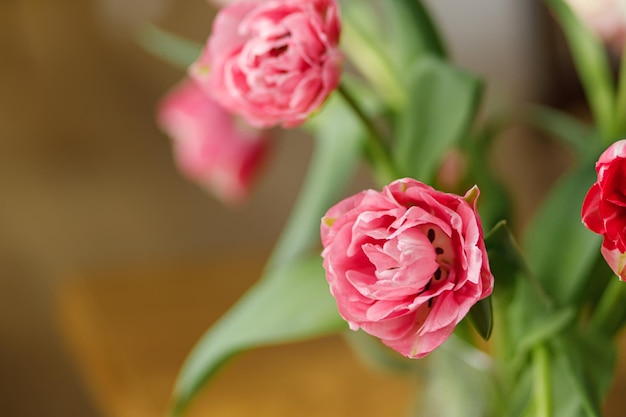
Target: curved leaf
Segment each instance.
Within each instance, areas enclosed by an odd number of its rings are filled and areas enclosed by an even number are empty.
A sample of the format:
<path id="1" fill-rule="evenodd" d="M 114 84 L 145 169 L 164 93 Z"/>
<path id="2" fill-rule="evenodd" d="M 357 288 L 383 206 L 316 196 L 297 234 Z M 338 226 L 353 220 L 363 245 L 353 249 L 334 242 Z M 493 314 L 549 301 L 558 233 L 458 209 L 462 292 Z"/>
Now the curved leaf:
<path id="1" fill-rule="evenodd" d="M 231 356 L 249 348 L 293 341 L 347 329 L 347 326 L 337 313 L 336 304 L 329 291 L 319 257 L 299 262 L 270 275 L 253 287 L 201 339 L 189 356 L 179 374 L 173 394 L 171 416 L 181 416 L 191 401 L 217 369 Z"/>
<path id="2" fill-rule="evenodd" d="M 344 102 L 336 94 L 331 97 L 322 110 L 308 124 L 313 129 L 316 140 L 316 145 L 304 183 L 291 214 L 268 263 L 268 270 L 288 264 L 309 251 L 315 245 L 319 243 L 319 232 L 320 220 L 330 206 L 335 203 L 358 165 L 365 133 L 358 120 Z"/>
<path id="3" fill-rule="evenodd" d="M 282 235 L 274 250 L 262 279 L 241 298 L 202 338 L 189 356 L 179 375 L 173 395 L 172 416 L 181 416 L 189 403 L 222 364 L 237 353 L 250 348 L 315 337 L 346 328 L 345 322 L 338 316 L 335 303 L 330 295 L 319 257 L 303 261 L 303 257 L 319 242 L 319 222 L 324 213 L 337 198 L 356 167 L 362 146 L 362 129 L 355 117 L 342 101 L 334 96 L 311 122 L 311 126 L 315 132 L 317 144 L 303 188 Z"/>
<path id="4" fill-rule="evenodd" d="M 384 5 L 388 10 L 391 22 L 389 29 L 390 39 L 389 47 L 395 54 L 399 71 L 414 63 L 416 58 L 425 52 L 443 58 L 448 55 L 442 38 L 432 18 L 423 2 L 418 0 L 396 0 L 394 1 L 385 1 Z"/>

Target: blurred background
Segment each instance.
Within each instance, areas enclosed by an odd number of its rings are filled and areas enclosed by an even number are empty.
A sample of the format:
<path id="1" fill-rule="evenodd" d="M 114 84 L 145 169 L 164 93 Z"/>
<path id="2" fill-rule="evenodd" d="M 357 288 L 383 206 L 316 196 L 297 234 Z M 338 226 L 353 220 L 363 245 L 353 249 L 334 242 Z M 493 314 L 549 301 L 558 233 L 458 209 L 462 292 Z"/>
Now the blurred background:
<path id="1" fill-rule="evenodd" d="M 197 260 L 209 260 L 234 251 L 267 250 L 276 239 L 304 175 L 312 143 L 304 138 L 280 140 L 248 205 L 230 211 L 178 174 L 173 164 L 169 141 L 154 125 L 154 107 L 161 96 L 184 75 L 182 71 L 156 59 L 134 44 L 132 31 L 144 21 L 151 21 L 166 29 L 201 42 L 208 36 L 213 10 L 204 0 L 1 0 L 0 7 L 0 409 L 3 416 L 36 417 L 100 416 L 59 330 L 57 310 L 58 294 L 66 281 L 101 269 Z M 487 109 L 517 105 L 526 101 L 555 101 L 578 91 L 559 48 L 558 36 L 545 12 L 536 3 L 513 0 L 476 0 L 470 4 L 457 0 L 430 0 L 433 10 L 459 64 L 482 75 L 488 79 Z M 538 164 L 520 189 L 534 192 L 533 179 L 555 175 L 565 162 L 554 148 L 540 141 L 520 149 L 519 130 L 503 140 L 502 154 L 516 155 L 516 163 L 503 166 L 503 176 L 512 182 L 519 164 Z M 530 199 L 519 199 L 523 212 L 532 210 Z M 540 159 L 563 161 L 544 169 Z"/>

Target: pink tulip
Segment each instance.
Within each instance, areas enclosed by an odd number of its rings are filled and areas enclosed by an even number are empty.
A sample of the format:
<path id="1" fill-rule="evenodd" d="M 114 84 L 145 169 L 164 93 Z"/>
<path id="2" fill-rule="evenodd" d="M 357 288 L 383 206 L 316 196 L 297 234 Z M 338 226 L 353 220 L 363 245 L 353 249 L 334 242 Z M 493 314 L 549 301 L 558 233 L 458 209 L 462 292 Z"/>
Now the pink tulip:
<path id="1" fill-rule="evenodd" d="M 340 25 L 337 6 L 334 0 L 244 0 L 231 3 L 220 10 L 214 21 L 212 33 L 201 56 L 190 68 L 190 73 L 214 99 L 227 109 L 245 118 L 247 122 L 256 127 L 267 127 L 279 124 L 285 127 L 293 127 L 305 121 L 309 115 L 320 107 L 339 82 L 342 56 L 338 48 Z"/>
<path id="2" fill-rule="evenodd" d="M 321 230 L 323 262 L 331 293 L 335 297 L 340 315 L 347 321 L 353 330 L 362 329 L 405 356 L 412 358 L 422 358 L 440 345 L 449 337 L 459 322 L 476 302 L 490 295 L 493 288 L 493 277 L 490 270 L 483 238 L 482 226 L 475 205 L 480 190 L 475 186 L 463 197 L 438 191 L 413 179 L 403 179 L 392 182 L 381 191 L 367 190 L 342 201 L 330 209 L 322 219 Z"/>
<path id="3" fill-rule="evenodd" d="M 626 3 L 622 0 L 566 0 L 572 9 L 588 27 L 610 46 L 620 52 L 626 38 Z"/>
<path id="4" fill-rule="evenodd" d="M 596 164 L 597 180 L 587 193 L 582 208 L 582 220 L 585 226 L 594 232 L 603 235 L 603 243 L 601 251 L 605 259 L 613 271 L 621 280 L 626 281 L 626 272 L 625 268 L 626 260 L 626 140 L 621 140 L 611 145 L 600 157 Z"/>
<path id="5" fill-rule="evenodd" d="M 251 184 L 261 165 L 267 150 L 269 143 L 261 132 L 246 127 L 236 121 L 235 117 L 216 103 L 193 81 L 185 80 L 168 93 L 159 105 L 157 117 L 162 130 L 172 137 L 175 160 L 181 172 L 214 193 L 225 203 L 239 203 L 248 196 Z"/>

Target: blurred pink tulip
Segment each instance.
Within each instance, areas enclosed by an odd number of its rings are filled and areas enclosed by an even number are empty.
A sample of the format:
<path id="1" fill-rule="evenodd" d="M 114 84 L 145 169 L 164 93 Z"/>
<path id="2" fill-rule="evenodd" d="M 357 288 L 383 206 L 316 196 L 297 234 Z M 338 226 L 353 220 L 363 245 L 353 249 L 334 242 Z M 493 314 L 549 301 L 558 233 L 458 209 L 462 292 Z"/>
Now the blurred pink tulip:
<path id="1" fill-rule="evenodd" d="M 224 202 L 230 204 L 239 203 L 248 196 L 251 185 L 266 154 L 269 143 L 262 132 L 247 127 L 238 122 L 235 117 L 216 103 L 193 81 L 185 80 L 169 92 L 159 105 L 157 116 L 160 127 L 172 138 L 175 160 L 182 173 L 208 189 Z"/>
<path id="2" fill-rule="evenodd" d="M 257 127 L 267 127 L 279 124 L 285 127 L 293 127 L 305 121 L 309 115 L 320 107 L 339 82 L 343 56 L 338 48 L 340 25 L 337 5 L 334 0 L 244 0 L 231 3 L 220 10 L 214 21 L 211 35 L 201 57 L 190 67 L 190 74 L 219 103 L 230 111 L 243 117 L 250 124 Z"/>

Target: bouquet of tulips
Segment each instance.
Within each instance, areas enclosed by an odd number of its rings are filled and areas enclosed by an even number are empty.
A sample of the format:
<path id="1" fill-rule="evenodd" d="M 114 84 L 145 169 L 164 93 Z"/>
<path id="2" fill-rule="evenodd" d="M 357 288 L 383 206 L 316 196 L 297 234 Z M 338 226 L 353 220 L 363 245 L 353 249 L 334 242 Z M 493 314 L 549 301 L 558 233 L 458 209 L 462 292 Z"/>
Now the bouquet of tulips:
<path id="1" fill-rule="evenodd" d="M 593 124 L 586 124 L 559 110 L 534 105 L 527 122 L 557 138 L 573 153 L 575 162 L 562 176 L 528 222 L 512 231 L 510 194 L 491 167 L 491 150 L 510 117 L 481 112 L 482 80 L 451 62 L 436 25 L 421 0 L 242 0 L 222 3 L 203 48 L 152 26 L 143 33 L 142 41 L 148 49 L 188 68 L 187 78 L 171 90 L 159 105 L 158 122 L 172 140 L 176 160 L 183 173 L 229 204 L 245 201 L 276 129 L 298 129 L 316 145 L 301 193 L 259 281 L 200 340 L 181 371 L 173 395 L 171 416 L 180 416 L 217 368 L 238 352 L 255 347 L 317 337 L 335 332 L 360 331 L 363 350 L 374 358 L 395 358 L 406 368 L 429 367 L 428 391 L 415 415 L 451 417 L 599 416 L 616 367 L 615 338 L 626 318 L 626 224 L 626 141 L 618 140 L 626 135 L 626 64 L 616 66 L 626 29 L 618 1 L 545 0 L 545 4 L 562 27 L 587 98 Z M 344 189 L 361 160 L 369 165 L 375 187 L 346 197 Z"/>

